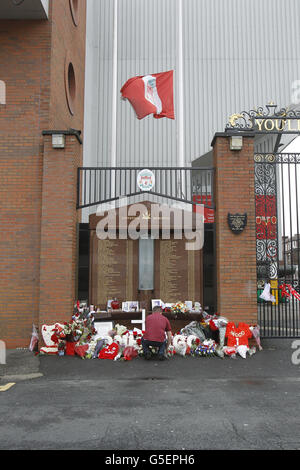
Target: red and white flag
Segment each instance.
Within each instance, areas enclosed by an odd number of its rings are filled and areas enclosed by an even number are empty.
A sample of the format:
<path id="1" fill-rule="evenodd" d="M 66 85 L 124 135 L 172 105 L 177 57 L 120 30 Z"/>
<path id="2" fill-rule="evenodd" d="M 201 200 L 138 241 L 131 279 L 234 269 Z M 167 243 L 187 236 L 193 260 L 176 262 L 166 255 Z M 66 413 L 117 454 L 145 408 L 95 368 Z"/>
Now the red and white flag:
<path id="1" fill-rule="evenodd" d="M 175 119 L 174 111 L 173 92 L 173 70 L 165 72 L 149 75 L 130 78 L 123 86 L 120 90 L 123 98 L 129 100 L 135 111 L 138 119 L 142 119 L 151 113 L 155 119 L 166 117 L 171 119 Z"/>

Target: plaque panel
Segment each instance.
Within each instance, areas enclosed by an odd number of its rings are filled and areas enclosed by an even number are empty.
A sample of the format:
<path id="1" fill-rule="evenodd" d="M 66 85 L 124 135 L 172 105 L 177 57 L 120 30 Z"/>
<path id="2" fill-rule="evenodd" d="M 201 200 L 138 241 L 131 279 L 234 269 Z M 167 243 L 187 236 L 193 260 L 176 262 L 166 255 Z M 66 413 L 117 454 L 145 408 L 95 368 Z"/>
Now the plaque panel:
<path id="1" fill-rule="evenodd" d="M 156 272 L 159 268 L 159 292 L 156 288 L 156 298 L 160 298 L 165 302 L 173 302 L 189 300 L 194 301 L 202 301 L 202 251 L 189 251 L 185 249 L 186 239 L 176 240 L 174 238 L 169 240 L 159 240 L 159 263 L 156 263 Z"/>

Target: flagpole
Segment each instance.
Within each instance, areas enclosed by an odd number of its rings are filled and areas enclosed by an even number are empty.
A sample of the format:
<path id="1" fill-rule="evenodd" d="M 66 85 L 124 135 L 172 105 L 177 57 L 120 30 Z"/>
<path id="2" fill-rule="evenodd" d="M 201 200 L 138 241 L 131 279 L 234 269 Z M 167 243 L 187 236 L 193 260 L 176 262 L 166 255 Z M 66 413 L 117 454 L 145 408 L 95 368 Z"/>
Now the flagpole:
<path id="1" fill-rule="evenodd" d="M 177 106 L 177 117 L 176 115 L 178 126 L 177 130 L 178 140 L 178 167 L 185 167 L 184 136 L 184 108 L 183 95 L 184 91 L 183 82 L 183 27 L 182 4 L 182 0 L 178 0 L 178 29 L 177 33 L 178 38 L 177 49 L 177 88 L 178 86 L 177 95 L 178 99 Z M 184 179 L 182 179 L 180 174 L 179 180 L 177 183 L 179 192 L 181 196 L 185 195 L 187 189 L 185 185 Z"/>
<path id="2" fill-rule="evenodd" d="M 117 61 L 118 41 L 118 0 L 114 0 L 114 12 L 113 35 L 113 59 L 112 82 L 112 111 L 111 134 L 111 167 L 116 167 L 116 150 L 117 128 L 117 97 L 118 93 L 117 86 L 117 79 L 118 65 Z M 115 193 L 116 190 L 115 185 L 115 176 L 112 171 L 111 178 L 111 194 Z"/>
<path id="3" fill-rule="evenodd" d="M 178 166 L 182 167 L 185 166 L 184 145 L 184 121 L 183 90 L 183 29 L 182 6 L 182 0 L 178 0 L 178 39 L 177 62 L 177 69 L 178 103 L 177 119 L 178 125 Z"/>

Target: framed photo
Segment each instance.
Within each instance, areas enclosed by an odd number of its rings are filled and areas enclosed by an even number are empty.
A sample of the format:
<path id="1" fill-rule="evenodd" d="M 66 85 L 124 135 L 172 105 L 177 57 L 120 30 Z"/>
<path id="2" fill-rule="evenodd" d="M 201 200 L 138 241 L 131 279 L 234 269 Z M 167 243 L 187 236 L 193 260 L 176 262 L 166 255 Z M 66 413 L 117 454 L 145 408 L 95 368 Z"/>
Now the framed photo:
<path id="1" fill-rule="evenodd" d="M 129 311 L 138 311 L 139 309 L 139 302 L 137 301 L 130 301 L 128 302 L 129 306 Z"/>
<path id="2" fill-rule="evenodd" d="M 107 335 L 109 331 L 113 329 L 113 322 L 94 322 L 94 326 L 97 332 L 93 339 L 96 340 L 100 338 L 102 338 Z"/>
<path id="3" fill-rule="evenodd" d="M 161 299 L 152 299 L 152 311 L 153 309 L 153 308 L 158 306 L 164 308 L 164 304 Z"/>
<path id="4" fill-rule="evenodd" d="M 122 311 L 127 312 L 129 312 L 129 302 L 122 302 Z"/>

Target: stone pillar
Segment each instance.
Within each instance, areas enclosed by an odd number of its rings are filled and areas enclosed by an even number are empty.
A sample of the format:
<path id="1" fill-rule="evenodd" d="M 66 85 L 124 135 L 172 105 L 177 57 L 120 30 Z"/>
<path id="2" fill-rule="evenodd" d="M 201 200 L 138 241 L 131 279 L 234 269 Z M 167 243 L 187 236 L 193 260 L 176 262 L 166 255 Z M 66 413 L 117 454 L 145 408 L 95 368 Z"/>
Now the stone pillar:
<path id="1" fill-rule="evenodd" d="M 77 171 L 81 158 L 81 144 L 75 135 L 65 135 L 65 149 L 52 149 L 52 135 L 44 135 L 44 149 L 42 195 L 41 234 L 40 275 L 39 325 L 50 323 L 69 321 L 73 312 L 73 306 L 76 299 L 77 253 L 77 225 L 79 215 L 76 209 L 77 183 Z"/>
<path id="2" fill-rule="evenodd" d="M 217 285 L 217 312 L 236 323 L 240 321 L 248 323 L 257 322 L 257 293 L 256 270 L 256 239 L 255 216 L 254 167 L 254 136 L 243 135 L 243 146 L 241 150 L 230 150 L 230 136 L 223 134 L 216 134 L 212 143 L 215 172 L 215 196 L 216 212 L 215 216 L 216 230 L 216 263 Z M 243 232 L 236 234 L 231 231 L 228 224 L 228 213 L 234 214 L 239 213 L 247 213 L 247 225 Z"/>

